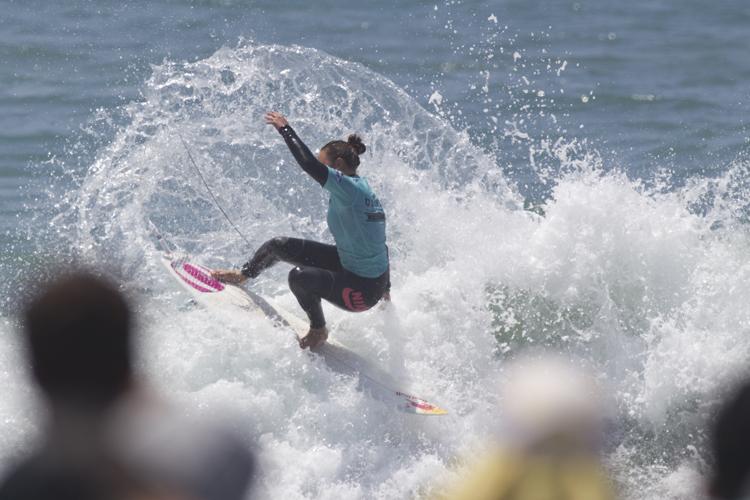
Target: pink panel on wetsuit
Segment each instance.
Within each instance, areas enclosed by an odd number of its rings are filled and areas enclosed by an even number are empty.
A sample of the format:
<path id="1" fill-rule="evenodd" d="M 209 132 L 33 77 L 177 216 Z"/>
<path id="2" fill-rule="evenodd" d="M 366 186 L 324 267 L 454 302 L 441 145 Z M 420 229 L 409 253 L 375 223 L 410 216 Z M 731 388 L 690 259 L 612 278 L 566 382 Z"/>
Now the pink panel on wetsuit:
<path id="1" fill-rule="evenodd" d="M 342 292 L 342 296 L 344 304 L 348 309 L 352 311 L 359 312 L 367 310 L 370 308 L 365 302 L 362 292 L 353 290 L 352 288 L 344 288 Z"/>

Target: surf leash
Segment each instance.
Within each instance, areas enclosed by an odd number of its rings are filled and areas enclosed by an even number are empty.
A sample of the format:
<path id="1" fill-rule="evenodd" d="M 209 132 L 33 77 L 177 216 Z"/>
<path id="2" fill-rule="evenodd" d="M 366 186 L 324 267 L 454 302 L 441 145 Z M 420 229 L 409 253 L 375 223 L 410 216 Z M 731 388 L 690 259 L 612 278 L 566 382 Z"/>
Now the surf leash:
<path id="1" fill-rule="evenodd" d="M 193 157 L 187 143 L 179 132 L 177 134 L 181 141 L 184 147 L 189 159 L 208 192 L 211 196 L 216 206 L 220 211 L 232 227 L 247 244 L 248 246 L 252 246 L 250 242 L 232 221 L 223 208 L 214 194 Z"/>

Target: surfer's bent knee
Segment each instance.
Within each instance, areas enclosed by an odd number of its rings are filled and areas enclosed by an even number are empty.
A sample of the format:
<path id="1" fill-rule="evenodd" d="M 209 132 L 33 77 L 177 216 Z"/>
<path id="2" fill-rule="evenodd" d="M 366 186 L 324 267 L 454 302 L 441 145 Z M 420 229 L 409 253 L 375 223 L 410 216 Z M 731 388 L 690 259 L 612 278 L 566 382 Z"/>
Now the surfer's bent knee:
<path id="1" fill-rule="evenodd" d="M 289 271 L 288 276 L 288 281 L 289 287 L 293 290 L 295 286 L 299 283 L 302 274 L 302 270 L 299 266 L 295 266 Z"/>
<path id="2" fill-rule="evenodd" d="M 289 237 L 275 237 L 267 241 L 266 244 L 271 246 L 276 249 L 284 247 L 288 241 Z"/>

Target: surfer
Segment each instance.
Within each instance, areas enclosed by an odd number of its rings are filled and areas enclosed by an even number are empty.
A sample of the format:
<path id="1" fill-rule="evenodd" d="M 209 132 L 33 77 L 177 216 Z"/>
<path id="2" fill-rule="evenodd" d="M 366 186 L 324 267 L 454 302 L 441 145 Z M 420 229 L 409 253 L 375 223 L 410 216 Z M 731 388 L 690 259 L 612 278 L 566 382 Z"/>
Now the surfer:
<path id="1" fill-rule="evenodd" d="M 301 168 L 330 193 L 327 222 L 336 245 L 289 237 L 276 237 L 264 243 L 240 270 L 215 270 L 213 277 L 226 283 L 239 284 L 250 278 L 256 278 L 263 271 L 281 260 L 295 265 L 288 275 L 289 286 L 310 320 L 310 330 L 299 342 L 302 348 L 315 348 L 326 341 L 328 333 L 321 303 L 321 298 L 346 310 L 357 312 L 368 310 L 382 298 L 388 299 L 389 279 L 389 263 L 385 232 L 385 214 L 381 204 L 365 178 L 359 176 L 360 155 L 367 150 L 358 134 L 349 135 L 347 141 L 335 140 L 324 145 L 316 158 L 280 113 L 270 112 L 265 115 L 266 123 L 273 125 L 283 138 Z"/>

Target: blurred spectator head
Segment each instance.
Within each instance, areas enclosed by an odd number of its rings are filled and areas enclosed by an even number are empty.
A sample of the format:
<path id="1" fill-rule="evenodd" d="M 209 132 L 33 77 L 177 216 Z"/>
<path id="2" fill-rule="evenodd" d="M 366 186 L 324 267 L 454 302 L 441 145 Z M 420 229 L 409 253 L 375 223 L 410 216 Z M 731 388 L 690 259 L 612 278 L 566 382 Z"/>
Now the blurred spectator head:
<path id="1" fill-rule="evenodd" d="M 132 314 L 127 302 L 115 285 L 88 272 L 74 272 L 47 283 L 24 310 L 23 328 L 34 377 L 52 407 L 52 418 L 41 446 L 16 466 L 0 485 L 0 498 L 23 498 L 33 500 L 99 499 L 106 500 L 239 500 L 245 497 L 253 472 L 253 455 L 239 435 L 225 425 L 211 425 L 186 418 L 140 384 L 136 388 L 131 362 L 131 332 Z"/>
<path id="2" fill-rule="evenodd" d="M 750 383 L 746 383 L 728 400 L 720 411 L 713 428 L 712 443 L 712 448 L 715 461 L 715 471 L 710 486 L 712 496 L 721 499 L 735 499 L 744 498 L 748 491 L 748 478 L 750 471 Z"/>
<path id="3" fill-rule="evenodd" d="M 597 385 L 591 377 L 565 360 L 550 356 L 519 359 L 508 370 L 507 375 L 500 387 L 506 437 L 527 448 L 563 445 L 567 448 L 581 448 L 593 450 L 599 443 L 603 415 L 601 399 Z"/>
<path id="4" fill-rule="evenodd" d="M 508 367 L 500 389 L 503 430 L 501 441 L 473 466 L 465 477 L 452 488 L 447 487 L 447 494 L 440 493 L 438 497 L 453 500 L 495 500 L 501 498 L 509 500 L 608 500 L 615 498 L 612 484 L 601 464 L 598 455 L 603 419 L 603 407 L 597 385 L 586 373 L 565 360 L 550 355 L 539 355 L 518 360 Z"/>
<path id="5" fill-rule="evenodd" d="M 104 280 L 86 272 L 76 273 L 58 278 L 33 299 L 26 309 L 24 318 L 25 336 L 29 350 L 34 378 L 52 404 L 63 402 L 90 407 L 106 407 L 127 390 L 131 380 L 131 313 L 125 299 L 115 286 Z"/>

